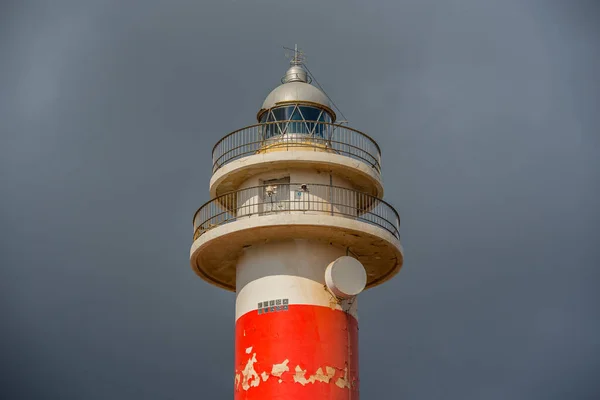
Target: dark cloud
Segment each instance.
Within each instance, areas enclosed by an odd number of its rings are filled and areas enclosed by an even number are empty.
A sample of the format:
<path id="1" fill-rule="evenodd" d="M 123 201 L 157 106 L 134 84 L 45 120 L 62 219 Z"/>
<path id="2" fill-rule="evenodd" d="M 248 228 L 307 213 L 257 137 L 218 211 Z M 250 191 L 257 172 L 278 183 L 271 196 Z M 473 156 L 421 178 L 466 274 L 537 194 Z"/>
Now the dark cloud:
<path id="1" fill-rule="evenodd" d="M 251 123 L 264 97 L 278 82 L 286 67 L 281 46 L 298 43 L 307 51 L 309 66 L 353 126 L 374 136 L 383 149 L 386 198 L 401 212 L 406 264 L 397 279 L 361 296 L 361 382 L 363 398 L 439 399 L 593 399 L 600 395 L 596 374 L 600 367 L 599 268 L 599 164 L 598 8 L 594 1 L 508 1 L 296 2 L 150 2 L 6 2 L 0 8 L 0 183 L 2 190 L 0 214 L 0 310 L 2 317 L 0 390 L 5 398 L 65 399 L 146 398 L 225 398 L 232 395 L 234 297 L 197 279 L 188 264 L 192 214 L 208 197 L 211 146 L 228 132 Z"/>

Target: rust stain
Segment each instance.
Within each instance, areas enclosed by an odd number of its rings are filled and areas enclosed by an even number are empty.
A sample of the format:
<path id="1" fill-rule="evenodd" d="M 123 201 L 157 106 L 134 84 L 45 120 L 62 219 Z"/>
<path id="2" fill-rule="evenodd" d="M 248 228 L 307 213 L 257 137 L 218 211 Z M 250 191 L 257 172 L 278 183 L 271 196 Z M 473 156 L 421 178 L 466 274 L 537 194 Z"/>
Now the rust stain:
<path id="1" fill-rule="evenodd" d="M 329 307 L 334 310 L 338 309 L 339 307 L 339 300 L 332 296 L 329 301 Z"/>
<path id="2" fill-rule="evenodd" d="M 339 309 L 341 309 L 340 304 L 340 300 L 328 289 L 327 285 L 324 285 L 323 288 L 329 295 L 330 296 L 329 301 L 329 307 L 334 310 Z"/>

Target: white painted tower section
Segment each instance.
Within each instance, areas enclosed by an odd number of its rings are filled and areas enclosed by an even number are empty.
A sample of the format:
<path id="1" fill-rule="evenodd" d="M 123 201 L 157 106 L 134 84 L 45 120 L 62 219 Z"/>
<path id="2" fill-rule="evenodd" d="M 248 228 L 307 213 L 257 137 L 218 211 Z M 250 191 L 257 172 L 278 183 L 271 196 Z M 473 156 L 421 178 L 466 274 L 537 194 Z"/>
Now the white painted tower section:
<path id="1" fill-rule="evenodd" d="M 325 281 L 325 272 L 327 265 L 345 254 L 343 250 L 326 244 L 314 243 L 304 239 L 292 239 L 249 248 L 245 251 L 238 264 L 237 273 L 236 306 L 236 320 L 247 313 L 258 309 L 257 304 L 267 299 L 288 299 L 288 304 L 320 306 L 347 311 L 357 318 L 357 301 L 353 301 L 351 305 L 337 301 L 331 293 L 324 289 Z"/>

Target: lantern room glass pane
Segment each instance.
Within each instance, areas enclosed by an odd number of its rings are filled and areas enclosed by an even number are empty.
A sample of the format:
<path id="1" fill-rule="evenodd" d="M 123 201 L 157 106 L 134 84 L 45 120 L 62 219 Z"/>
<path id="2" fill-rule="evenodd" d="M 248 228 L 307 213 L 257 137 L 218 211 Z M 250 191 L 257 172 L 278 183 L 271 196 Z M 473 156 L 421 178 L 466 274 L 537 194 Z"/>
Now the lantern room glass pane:
<path id="1" fill-rule="evenodd" d="M 294 106 L 286 106 L 284 107 L 276 108 L 272 111 L 276 121 L 286 121 L 291 119 L 294 108 Z"/>
<path id="2" fill-rule="evenodd" d="M 314 107 L 306 106 L 299 106 L 300 109 L 304 117 L 305 121 L 318 121 L 322 110 Z M 305 126 L 308 132 L 306 133 L 312 133 L 316 136 L 323 137 L 323 126 L 319 124 L 312 122 L 306 122 Z"/>
<path id="3" fill-rule="evenodd" d="M 317 108 L 305 106 L 301 106 L 299 107 L 305 120 L 308 121 L 317 121 L 321 112 L 321 110 Z"/>
<path id="4" fill-rule="evenodd" d="M 290 118 L 290 120 L 297 121 L 302 121 L 302 116 L 299 111 L 300 110 L 296 109 L 295 110 Z"/>
<path id="5" fill-rule="evenodd" d="M 282 122 L 268 124 L 265 128 L 265 138 L 269 138 L 286 133 L 295 134 L 309 135 L 313 134 L 318 137 L 324 137 L 327 131 L 326 125 L 317 123 L 314 121 L 329 123 L 333 120 L 328 113 L 320 108 L 304 105 L 300 105 L 297 107 L 293 105 L 287 105 L 285 106 L 277 107 L 266 113 L 261 116 L 261 123 L 270 122 Z"/>

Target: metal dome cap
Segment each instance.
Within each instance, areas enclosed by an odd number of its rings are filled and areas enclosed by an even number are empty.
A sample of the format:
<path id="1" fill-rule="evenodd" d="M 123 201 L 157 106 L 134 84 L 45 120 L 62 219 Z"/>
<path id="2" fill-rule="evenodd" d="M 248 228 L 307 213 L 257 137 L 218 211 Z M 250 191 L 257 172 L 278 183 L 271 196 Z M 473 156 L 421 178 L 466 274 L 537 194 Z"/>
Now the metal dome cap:
<path id="1" fill-rule="evenodd" d="M 301 64 L 293 64 L 288 70 L 285 75 L 281 80 L 281 83 L 300 82 L 311 83 L 312 81 L 306 70 L 302 68 Z"/>
<path id="2" fill-rule="evenodd" d="M 312 103 L 326 107 L 328 109 L 332 109 L 328 97 L 321 90 L 314 86 L 303 81 L 292 81 L 283 84 L 271 91 L 264 101 L 261 108 L 264 110 L 270 109 L 281 103 L 296 102 Z"/>

